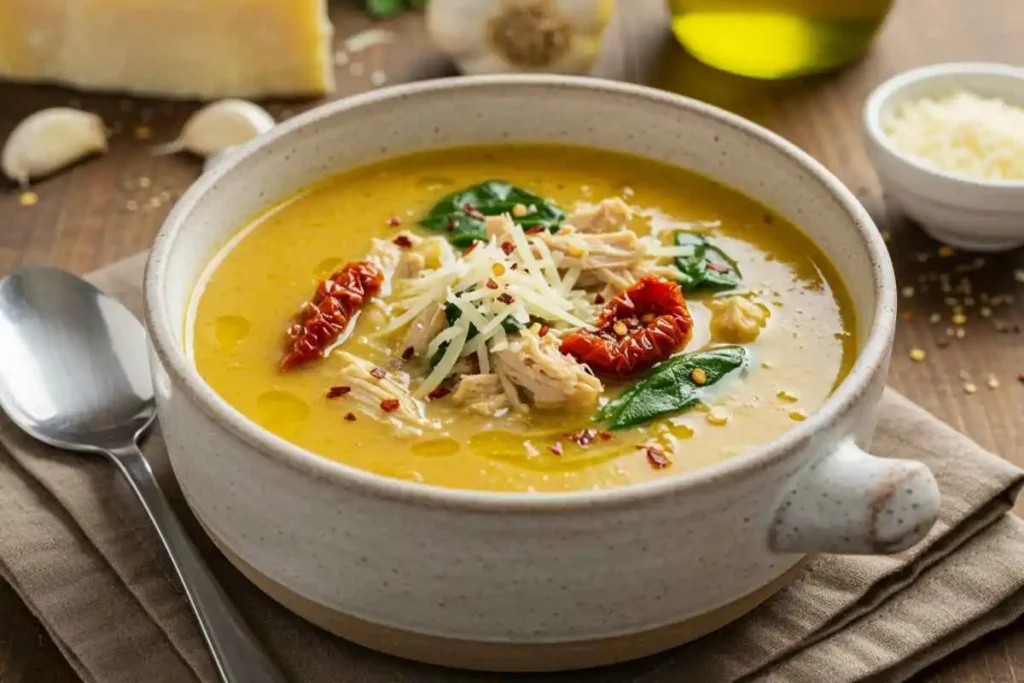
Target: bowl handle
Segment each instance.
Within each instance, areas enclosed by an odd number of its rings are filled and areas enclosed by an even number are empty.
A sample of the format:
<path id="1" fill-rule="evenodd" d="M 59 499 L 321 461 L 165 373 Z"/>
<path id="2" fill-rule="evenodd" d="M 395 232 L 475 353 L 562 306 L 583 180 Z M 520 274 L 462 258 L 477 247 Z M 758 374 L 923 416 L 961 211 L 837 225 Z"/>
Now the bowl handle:
<path id="1" fill-rule="evenodd" d="M 940 495 L 936 481 L 930 470 L 919 461 L 879 458 L 864 451 L 848 438 L 831 454 L 803 468 L 792 480 L 777 509 L 769 540 L 770 548 L 777 552 L 796 553 L 889 554 L 909 548 L 925 537 L 937 518 L 940 505 Z"/>

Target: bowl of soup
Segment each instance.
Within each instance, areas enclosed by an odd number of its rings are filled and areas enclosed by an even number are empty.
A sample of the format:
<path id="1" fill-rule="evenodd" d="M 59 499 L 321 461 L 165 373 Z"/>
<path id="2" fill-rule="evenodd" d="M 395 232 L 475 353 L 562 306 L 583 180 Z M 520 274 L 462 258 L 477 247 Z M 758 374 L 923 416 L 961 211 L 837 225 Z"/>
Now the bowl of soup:
<path id="1" fill-rule="evenodd" d="M 885 247 L 869 216 L 843 185 L 795 146 L 739 117 L 690 99 L 632 85 L 542 75 L 446 79 L 397 87 L 332 103 L 286 122 L 203 175 L 175 207 L 157 239 L 146 275 L 147 318 L 161 421 L 175 475 L 197 519 L 230 561 L 271 597 L 317 625 L 367 647 L 426 662 L 502 672 L 586 668 L 648 655 L 696 638 L 746 613 L 790 581 L 812 553 L 890 553 L 923 539 L 937 515 L 939 497 L 932 474 L 919 462 L 877 458 L 867 453 L 886 376 L 895 320 L 895 282 Z"/>

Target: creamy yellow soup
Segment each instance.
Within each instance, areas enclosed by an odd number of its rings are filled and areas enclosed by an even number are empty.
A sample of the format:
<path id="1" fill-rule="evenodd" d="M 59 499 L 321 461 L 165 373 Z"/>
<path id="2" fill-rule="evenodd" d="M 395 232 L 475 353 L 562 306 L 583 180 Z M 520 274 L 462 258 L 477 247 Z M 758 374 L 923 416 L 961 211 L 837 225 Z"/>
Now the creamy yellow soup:
<path id="1" fill-rule="evenodd" d="M 339 174 L 281 201 L 247 224 L 213 261 L 192 306 L 191 354 L 203 378 L 231 405 L 264 428 L 323 457 L 387 476 L 448 487 L 502 491 L 567 491 L 611 487 L 676 475 L 732 457 L 778 436 L 815 411 L 847 373 L 856 356 L 853 309 L 844 286 L 826 257 L 799 229 L 751 199 L 698 175 L 639 157 L 572 147 L 531 145 L 450 149 L 397 158 Z M 382 418 L 355 411 L 348 397 L 327 397 L 340 376 L 337 353 L 285 373 L 279 366 L 286 343 L 285 331 L 320 281 L 346 263 L 365 259 L 373 238 L 389 239 L 405 228 L 426 236 L 416 223 L 445 193 L 498 177 L 570 209 L 578 203 L 619 196 L 635 208 L 628 227 L 641 235 L 656 227 L 718 221 L 714 241 L 738 262 L 745 291 L 753 292 L 770 315 L 756 339 L 746 345 L 751 359 L 746 370 L 715 385 L 699 406 L 627 430 L 607 432 L 588 411 L 533 408 L 526 417 L 488 416 L 469 412 L 449 400 L 428 401 L 426 411 L 441 429 L 401 439 Z M 380 319 L 362 315 L 339 348 L 391 369 L 401 365 L 401 340 L 372 338 Z M 685 296 L 694 322 L 686 352 L 712 345 L 710 300 L 724 293 L 698 293 Z M 602 435 L 582 448 L 565 436 L 590 426 Z M 653 464 L 643 445 L 653 443 L 664 446 L 668 462 Z M 605 393 L 614 398 L 630 383 L 606 381 Z"/>

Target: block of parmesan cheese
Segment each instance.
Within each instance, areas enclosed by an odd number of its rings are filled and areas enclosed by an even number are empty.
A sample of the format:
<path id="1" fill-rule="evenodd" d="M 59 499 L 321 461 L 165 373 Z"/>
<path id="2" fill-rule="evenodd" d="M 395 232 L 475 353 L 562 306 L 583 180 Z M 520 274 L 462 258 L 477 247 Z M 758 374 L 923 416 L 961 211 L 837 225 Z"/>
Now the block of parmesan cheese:
<path id="1" fill-rule="evenodd" d="M 332 28 L 327 16 L 326 0 L 0 0 L 0 78 L 32 82 L 47 82 L 94 90 L 109 90 L 156 96 L 210 99 L 230 96 L 251 98 L 267 96 L 311 95 L 329 92 L 333 87 L 331 51 Z"/>

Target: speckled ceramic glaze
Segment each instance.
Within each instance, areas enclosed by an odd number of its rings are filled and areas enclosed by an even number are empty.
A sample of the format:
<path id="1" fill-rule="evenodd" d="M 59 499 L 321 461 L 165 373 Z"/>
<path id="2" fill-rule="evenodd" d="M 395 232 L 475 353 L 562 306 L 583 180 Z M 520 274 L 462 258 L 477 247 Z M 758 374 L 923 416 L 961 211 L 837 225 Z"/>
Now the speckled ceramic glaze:
<path id="1" fill-rule="evenodd" d="M 147 309 L 160 414 L 175 472 L 195 513 L 228 557 L 269 594 L 316 623 L 372 647 L 423 660 L 488 669 L 548 669 L 590 666 L 649 654 L 702 634 L 747 611 L 785 583 L 805 554 L 819 552 L 883 553 L 904 549 L 924 536 L 936 517 L 939 500 L 934 478 L 921 463 L 873 458 L 860 449 L 868 446 L 887 372 L 895 315 L 895 279 L 882 241 L 866 212 L 832 175 L 792 145 L 749 122 L 696 101 L 639 87 L 602 81 L 531 76 L 466 78 L 405 85 L 333 103 L 286 122 L 206 173 L 177 204 L 156 241 L 146 278 Z M 561 494 L 509 494 L 452 490 L 385 478 L 318 457 L 268 433 L 231 408 L 204 383 L 183 349 L 187 307 L 199 275 L 215 252 L 248 218 L 278 198 L 332 173 L 398 154 L 429 148 L 506 141 L 571 143 L 634 153 L 695 170 L 753 196 L 801 226 L 833 260 L 850 289 L 859 321 L 859 357 L 854 369 L 819 412 L 771 443 L 703 470 L 619 489 Z"/>

